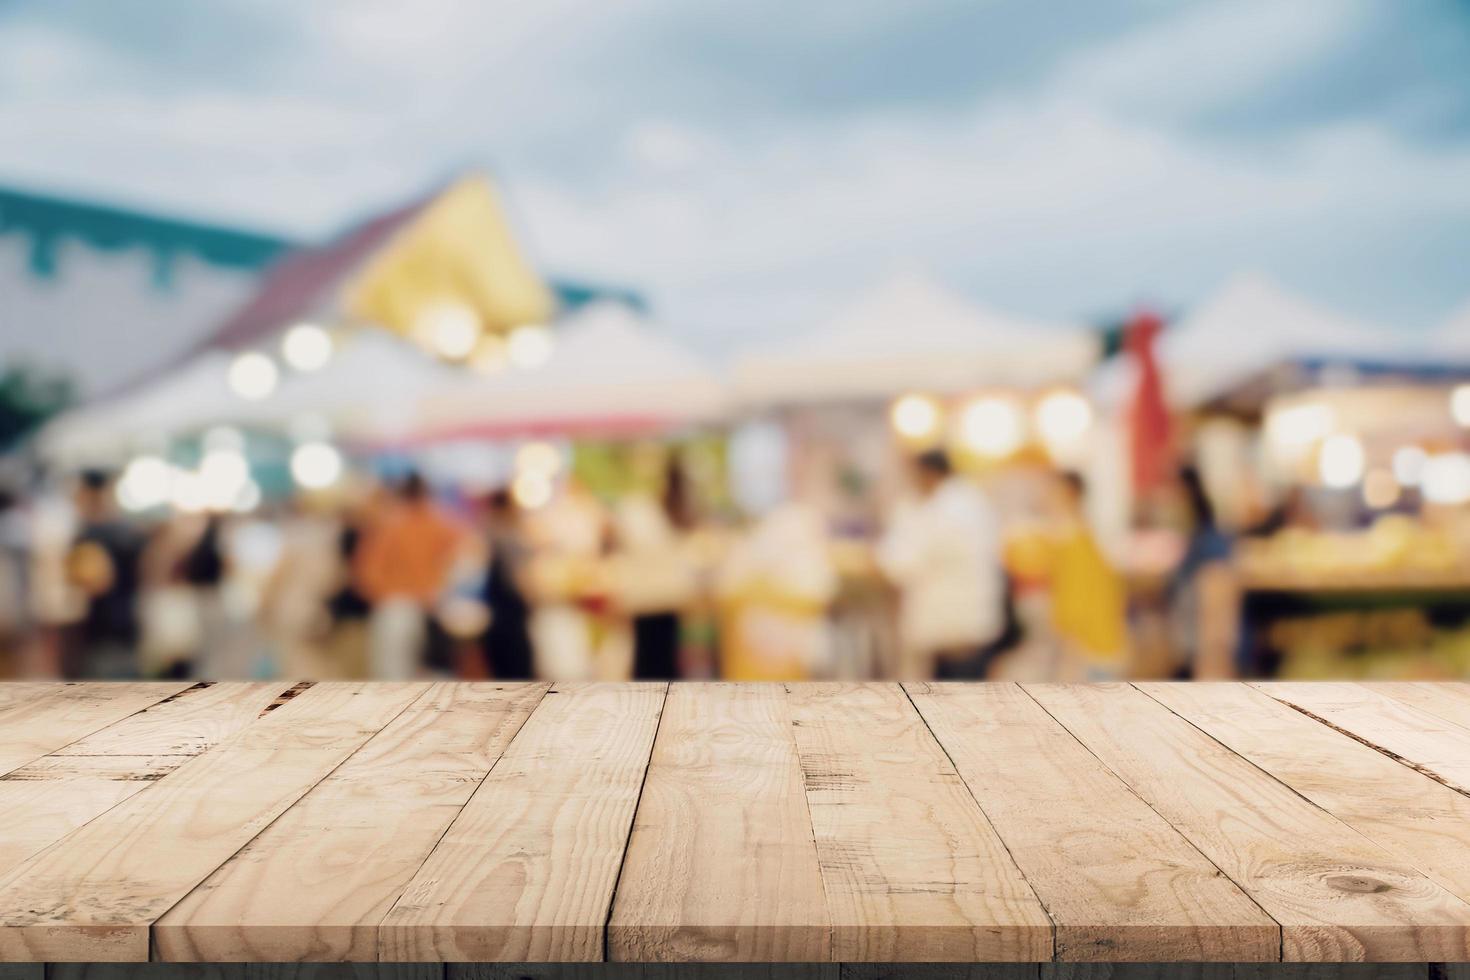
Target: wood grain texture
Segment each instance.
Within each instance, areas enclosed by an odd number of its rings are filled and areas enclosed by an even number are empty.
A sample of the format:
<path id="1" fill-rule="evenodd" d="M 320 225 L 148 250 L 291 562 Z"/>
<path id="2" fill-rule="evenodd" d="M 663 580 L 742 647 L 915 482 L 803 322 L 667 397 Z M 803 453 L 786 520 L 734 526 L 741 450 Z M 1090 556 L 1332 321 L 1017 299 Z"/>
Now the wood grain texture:
<path id="1" fill-rule="evenodd" d="M 168 961 L 371 961 L 377 959 L 377 927 L 546 691 L 546 684 L 441 683 L 433 687 L 160 919 L 153 930 L 156 958 Z"/>
<path id="2" fill-rule="evenodd" d="M 0 959 L 66 961 L 146 960 L 153 922 L 426 690 L 422 684 L 320 684 L 266 716 L 230 741 L 193 759 L 0 878 Z"/>
<path id="3" fill-rule="evenodd" d="M 273 681 L 269 682 L 205 682 L 185 689 L 118 722 L 59 748 L 55 755 L 86 756 L 130 755 L 141 756 L 194 756 L 238 733 L 261 717 L 282 693 L 293 688 L 291 682 Z"/>
<path id="4" fill-rule="evenodd" d="M 605 923 L 667 688 L 664 684 L 559 684 L 548 692 L 394 905 L 379 929 L 379 956 L 386 961 L 584 961 L 602 959 Z"/>
<path id="5" fill-rule="evenodd" d="M 1259 904 L 1282 928 L 1282 960 L 1318 962 L 1458 960 L 1470 954 L 1470 906 L 1328 813 L 1140 691 L 1126 684 L 1092 685 L 1027 684 L 1023 688 L 1135 792 Z"/>
<path id="6" fill-rule="evenodd" d="M 54 752 L 73 742 L 159 702 L 190 687 L 190 682 L 127 682 L 99 684 L 67 684 L 30 687 L 0 714 L 0 776 Z"/>
<path id="7" fill-rule="evenodd" d="M 785 689 L 775 684 L 676 684 L 669 692 L 608 926 L 608 959 L 632 961 L 755 962 L 818 961 L 831 959 L 831 929 Z"/>
<path id="8" fill-rule="evenodd" d="M 0 963 L 0 980 L 174 977 L 178 980 L 341 980 L 584 976 L 584 967 L 636 978 L 762 974 L 777 977 L 1033 980 L 1227 980 L 1319 980 L 1341 977 L 1446 980 L 1456 966 L 1382 965 L 1384 959 L 1470 959 L 1470 793 L 1456 787 L 1467 733 L 1455 712 L 1463 686 L 1152 684 L 1108 687 L 844 684 L 519 685 L 291 683 L 259 685 L 0 685 L 0 730 L 14 734 L 28 760 L 0 779 L 0 873 Z M 1370 973 L 1321 964 L 1266 964 L 1287 956 L 1376 959 Z M 318 960 L 320 965 L 145 964 L 154 959 Z M 25 965 L 70 960 L 134 960 L 85 969 Z M 423 966 L 378 966 L 373 960 L 423 960 Z"/>
<path id="9" fill-rule="evenodd" d="M 1053 938 L 1050 919 L 945 754 L 901 689 L 891 684 L 796 684 L 787 686 L 793 728 L 832 926 L 832 957 L 840 961 L 1038 961 L 1052 958 Z"/>
<path id="10" fill-rule="evenodd" d="M 1342 682 L 1272 682 L 1251 684 L 1257 689 L 1388 755 L 1461 792 L 1470 793 L 1470 730 L 1361 684 Z"/>
<path id="11" fill-rule="evenodd" d="M 1238 961 L 1278 959 L 1281 932 L 1274 921 L 1015 684 L 918 684 L 904 685 L 1055 922 L 1058 959 Z"/>
<path id="12" fill-rule="evenodd" d="M 27 703 L 68 685 L 60 681 L 7 681 L 0 684 L 0 720 L 3 720 L 3 713 L 14 707 Z"/>
<path id="13" fill-rule="evenodd" d="M 0 778 L 0 875 L 82 825 L 160 779 L 188 760 L 254 723 L 285 685 L 274 683 L 238 683 L 190 688 L 67 745 Z"/>
<path id="14" fill-rule="evenodd" d="M 1362 685 L 1372 690 L 1383 694 L 1463 728 L 1470 729 L 1470 684 L 1464 683 L 1399 682 L 1375 682 Z"/>
<path id="15" fill-rule="evenodd" d="M 1470 901 L 1470 798 L 1441 784 L 1243 684 L 1140 683 L 1135 686 L 1246 759 L 1466 901 Z"/>

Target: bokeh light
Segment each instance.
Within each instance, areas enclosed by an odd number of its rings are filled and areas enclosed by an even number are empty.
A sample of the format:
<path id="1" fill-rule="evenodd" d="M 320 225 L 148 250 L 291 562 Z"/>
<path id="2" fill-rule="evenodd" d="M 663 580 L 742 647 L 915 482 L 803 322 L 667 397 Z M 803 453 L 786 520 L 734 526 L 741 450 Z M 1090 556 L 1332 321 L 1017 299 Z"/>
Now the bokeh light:
<path id="1" fill-rule="evenodd" d="M 230 388 L 240 397 L 247 400 L 256 401 L 268 398 L 276 389 L 279 378 L 279 370 L 273 360 L 261 352 L 249 351 L 238 354 L 230 364 L 227 378 Z"/>
<path id="2" fill-rule="evenodd" d="M 301 323 L 287 331 L 282 340 L 282 355 L 287 365 L 296 371 L 309 372 L 321 369 L 331 360 L 334 347 L 331 335 L 322 327 L 309 323 Z"/>

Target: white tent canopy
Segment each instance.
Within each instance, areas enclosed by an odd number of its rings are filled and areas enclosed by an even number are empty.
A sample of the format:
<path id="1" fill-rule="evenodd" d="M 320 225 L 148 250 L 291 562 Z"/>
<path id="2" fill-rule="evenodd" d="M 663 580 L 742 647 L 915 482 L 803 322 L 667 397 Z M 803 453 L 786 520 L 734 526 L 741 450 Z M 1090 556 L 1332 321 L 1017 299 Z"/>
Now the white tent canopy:
<path id="1" fill-rule="evenodd" d="M 957 392 L 988 385 L 1026 386 L 1077 380 L 1093 365 L 1098 349 L 1098 339 L 1081 325 L 1029 321 L 979 307 L 922 276 L 909 273 L 889 279 L 859 297 L 850 307 L 811 333 L 748 354 L 738 360 L 734 372 L 735 389 L 742 400 L 752 403 L 796 403 L 826 400 L 865 400 L 889 397 L 907 391 Z"/>
<path id="2" fill-rule="evenodd" d="M 1161 335 L 1155 350 L 1171 405 L 1190 408 L 1204 403 L 1265 370 L 1289 361 L 1307 359 L 1379 360 L 1401 358 L 1405 344 L 1382 328 L 1339 315 L 1291 293 L 1260 274 L 1239 274 Z M 1120 404 L 1132 386 L 1133 365 L 1120 357 L 1100 371 L 1093 384 L 1094 393 L 1103 403 Z"/>
<path id="3" fill-rule="evenodd" d="M 85 405 L 56 419 L 40 436 L 41 452 L 53 459 L 70 463 L 113 462 L 141 448 L 156 448 L 167 438 L 222 424 L 285 430 L 303 421 L 324 422 L 333 435 L 351 439 L 380 440 L 403 434 L 410 424 L 412 405 L 423 393 L 451 382 L 457 374 L 408 342 L 380 329 L 364 329 L 347 336 L 330 361 L 321 369 L 308 373 L 287 373 L 271 396 L 258 401 L 244 400 L 231 389 L 226 380 L 233 353 L 215 348 L 134 392 Z"/>
<path id="4" fill-rule="evenodd" d="M 416 431 L 425 438 L 582 430 L 616 430 L 713 419 L 722 416 L 729 406 L 723 382 L 698 357 L 659 332 L 625 304 L 604 301 L 582 309 L 556 327 L 554 347 L 546 363 L 534 369 L 483 376 L 467 373 L 419 400 Z"/>

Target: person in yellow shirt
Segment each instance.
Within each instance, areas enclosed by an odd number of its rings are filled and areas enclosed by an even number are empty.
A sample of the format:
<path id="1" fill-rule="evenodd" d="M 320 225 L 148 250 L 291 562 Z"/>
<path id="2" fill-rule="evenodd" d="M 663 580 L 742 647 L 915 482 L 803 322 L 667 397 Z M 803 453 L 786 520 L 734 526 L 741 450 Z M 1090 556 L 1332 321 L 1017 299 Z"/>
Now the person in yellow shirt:
<path id="1" fill-rule="evenodd" d="M 1082 476 L 1070 471 L 1055 476 L 1052 498 L 1053 511 L 1049 568 L 1052 625 L 1059 647 L 1058 680 L 1108 680 L 1126 677 L 1128 662 L 1127 596 L 1123 579 L 1104 557 L 1086 520 L 1083 507 L 1086 489 Z"/>

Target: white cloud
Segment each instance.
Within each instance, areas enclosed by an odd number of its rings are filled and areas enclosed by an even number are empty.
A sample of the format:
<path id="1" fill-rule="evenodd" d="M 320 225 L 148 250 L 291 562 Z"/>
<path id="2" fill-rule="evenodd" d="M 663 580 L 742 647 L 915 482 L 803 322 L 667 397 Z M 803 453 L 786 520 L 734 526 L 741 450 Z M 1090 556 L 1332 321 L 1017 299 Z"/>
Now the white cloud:
<path id="1" fill-rule="evenodd" d="M 267 86 L 230 86 L 214 78 L 139 87 L 106 50 L 69 34 L 11 27 L 0 38 L 0 82 L 0 176 L 307 234 L 322 234 L 350 216 L 403 199 L 470 159 L 499 165 L 537 256 L 551 269 L 646 287 L 669 318 L 726 341 L 801 322 L 888 266 L 914 260 L 1019 311 L 1056 316 L 1119 308 L 1144 290 L 1164 299 L 1188 298 L 1243 265 L 1271 267 L 1306 248 L 1371 255 L 1373 227 L 1417 213 L 1444 222 L 1470 217 L 1470 149 L 1411 145 L 1368 120 L 1287 131 L 1268 139 L 1221 141 L 1179 124 L 1259 95 L 1362 30 L 1366 0 L 1246 0 L 1165 8 L 1147 27 L 1088 46 L 1028 92 L 848 113 L 839 120 L 795 115 L 740 127 L 713 113 L 698 126 L 667 109 L 624 98 L 602 55 L 636 34 L 632 27 L 667 14 L 674 0 L 597 4 L 571 0 L 516 4 L 455 0 L 326 0 L 280 7 L 298 18 L 300 48 L 287 54 Z M 864 7 L 872 24 L 900 8 Z M 1385 283 L 1405 295 L 1414 283 Z M 556 153 L 577 161 L 558 168 Z"/>
<path id="2" fill-rule="evenodd" d="M 648 119 L 636 123 L 624 135 L 624 151 L 634 165 L 662 174 L 686 171 L 698 165 L 708 154 L 712 140 L 688 127 L 664 120 Z"/>
<path id="3" fill-rule="evenodd" d="M 1363 0 L 1233 0 L 1222 3 L 1193 5 L 1117 39 L 1086 48 L 1061 67 L 1052 83 L 1058 92 L 1078 95 L 1114 108 L 1177 119 L 1227 106 L 1242 98 L 1257 95 L 1278 80 L 1328 52 L 1364 26 L 1370 12 Z"/>
<path id="4" fill-rule="evenodd" d="M 921 124 L 883 123 L 790 135 L 774 143 L 730 149 L 680 185 L 638 174 L 600 191 L 519 181 L 512 190 L 546 260 L 562 267 L 597 271 L 654 286 L 658 294 L 673 297 L 675 318 L 713 322 L 726 333 L 743 333 L 740 323 L 701 297 L 741 293 L 769 295 L 764 309 L 752 298 L 741 315 L 781 327 L 788 293 L 807 293 L 816 282 L 848 290 L 866 274 L 909 258 L 962 270 L 995 289 L 998 301 L 1057 316 L 1124 305 L 1145 289 L 1172 300 L 1207 287 L 1233 271 L 1232 263 L 1253 264 L 1243 242 L 1267 257 L 1274 242 L 1317 228 L 1327 248 L 1343 225 L 1412 212 L 1470 215 L 1470 152 L 1421 152 L 1368 125 L 1326 129 L 1233 153 L 1202 146 L 1079 103 L 984 105 L 966 117 Z"/>

